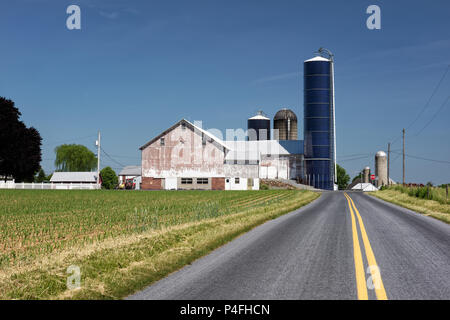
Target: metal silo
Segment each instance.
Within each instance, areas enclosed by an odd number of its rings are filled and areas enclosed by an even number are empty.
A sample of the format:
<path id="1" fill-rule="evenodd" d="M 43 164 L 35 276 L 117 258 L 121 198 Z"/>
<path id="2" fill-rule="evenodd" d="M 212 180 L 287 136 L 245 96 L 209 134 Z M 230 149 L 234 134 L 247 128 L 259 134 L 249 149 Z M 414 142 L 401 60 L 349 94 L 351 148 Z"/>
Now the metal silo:
<path id="1" fill-rule="evenodd" d="M 333 190 L 336 176 L 335 127 L 334 94 L 334 75 L 333 56 L 328 50 L 321 48 L 318 54 L 327 54 L 328 58 L 319 55 L 311 59 L 304 61 L 304 141 L 305 173 L 307 181 L 316 188 Z"/>
<path id="2" fill-rule="evenodd" d="M 278 136 L 273 137 L 277 140 L 298 140 L 298 130 L 297 117 L 293 111 L 289 109 L 283 108 L 276 113 L 274 117 L 274 136 L 278 131 Z"/>
<path id="3" fill-rule="evenodd" d="M 375 156 L 375 174 L 377 177 L 377 187 L 380 187 L 388 184 L 387 175 L 387 156 L 385 152 L 383 151 L 378 151 Z"/>
<path id="4" fill-rule="evenodd" d="M 248 139 L 251 140 L 270 140 L 270 119 L 264 115 L 262 111 L 258 111 L 256 115 L 248 119 Z"/>

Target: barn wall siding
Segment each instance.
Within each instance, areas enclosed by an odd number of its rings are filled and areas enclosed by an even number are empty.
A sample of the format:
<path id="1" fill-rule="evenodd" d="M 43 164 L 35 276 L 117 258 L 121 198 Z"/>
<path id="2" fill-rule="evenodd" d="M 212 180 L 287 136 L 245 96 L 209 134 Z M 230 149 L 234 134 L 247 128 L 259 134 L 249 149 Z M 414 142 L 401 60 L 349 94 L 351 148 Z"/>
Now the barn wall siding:
<path id="1" fill-rule="evenodd" d="M 203 145 L 201 132 L 196 132 L 187 126 L 184 129 L 180 124 L 171 131 L 164 135 L 164 144 L 162 147 L 160 138 L 142 150 L 142 173 L 143 177 L 165 178 L 166 177 L 224 177 L 223 165 L 224 159 L 224 148 L 206 138 L 206 145 Z"/>
<path id="2" fill-rule="evenodd" d="M 212 178 L 211 184 L 212 186 L 212 190 L 225 190 L 225 178 Z"/>
<path id="3" fill-rule="evenodd" d="M 141 189 L 146 190 L 159 190 L 163 189 L 163 182 L 161 178 L 146 177 L 142 177 L 141 188 Z"/>

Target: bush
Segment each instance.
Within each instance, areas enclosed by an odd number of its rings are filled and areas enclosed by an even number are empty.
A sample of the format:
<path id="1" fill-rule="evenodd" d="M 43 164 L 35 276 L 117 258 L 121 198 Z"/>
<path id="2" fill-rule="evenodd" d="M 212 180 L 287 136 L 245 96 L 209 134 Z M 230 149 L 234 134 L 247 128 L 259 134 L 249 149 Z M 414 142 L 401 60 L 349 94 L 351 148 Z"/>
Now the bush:
<path id="1" fill-rule="evenodd" d="M 114 189 L 116 186 L 118 182 L 118 178 L 117 178 L 116 174 L 112 168 L 108 166 L 108 167 L 103 168 L 100 173 L 101 178 L 102 182 L 102 188 L 109 189 Z"/>
<path id="2" fill-rule="evenodd" d="M 401 192 L 406 194 L 409 196 L 418 198 L 423 199 L 427 199 L 436 201 L 442 204 L 447 204 L 446 193 L 445 188 L 426 186 L 420 187 L 411 187 L 399 185 L 395 185 L 388 188 L 389 190 L 393 190 Z M 428 198 L 427 195 L 427 189 L 429 189 L 428 194 Z"/>
<path id="3" fill-rule="evenodd" d="M 267 184 L 261 183 L 260 186 L 260 190 L 269 190 L 269 186 Z"/>

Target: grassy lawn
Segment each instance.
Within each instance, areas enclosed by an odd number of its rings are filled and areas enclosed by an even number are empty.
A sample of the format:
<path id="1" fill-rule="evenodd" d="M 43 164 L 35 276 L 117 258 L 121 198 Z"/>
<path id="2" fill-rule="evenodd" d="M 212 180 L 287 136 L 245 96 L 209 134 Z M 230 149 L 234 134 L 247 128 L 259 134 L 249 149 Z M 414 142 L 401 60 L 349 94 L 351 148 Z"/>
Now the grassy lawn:
<path id="1" fill-rule="evenodd" d="M 34 190 L 0 190 L 0 299 L 120 299 L 167 275 L 256 226 L 302 206 L 319 197 L 317 193 L 295 190 L 237 191 L 187 191 L 175 192 L 167 191 L 149 192 Z M 77 266 L 81 273 L 81 288 L 69 290 L 66 284 L 69 266 Z"/>
<path id="2" fill-rule="evenodd" d="M 368 193 L 371 195 L 387 201 L 426 215 L 443 221 L 450 224 L 450 202 L 447 203 L 445 195 L 445 189 L 439 188 L 431 188 L 428 197 L 433 199 L 427 199 L 426 188 L 422 189 L 418 188 L 411 188 L 400 186 L 394 186 L 385 190 Z"/>

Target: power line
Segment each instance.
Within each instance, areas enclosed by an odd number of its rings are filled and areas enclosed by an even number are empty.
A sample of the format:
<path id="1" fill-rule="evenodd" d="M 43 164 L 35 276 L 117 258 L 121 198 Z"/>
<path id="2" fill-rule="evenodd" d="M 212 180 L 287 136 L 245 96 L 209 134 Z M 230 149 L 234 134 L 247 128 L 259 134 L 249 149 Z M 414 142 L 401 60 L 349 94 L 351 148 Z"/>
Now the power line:
<path id="1" fill-rule="evenodd" d="M 345 155 L 343 155 L 337 156 L 340 158 L 347 158 L 351 157 L 364 156 L 368 156 L 372 154 L 373 153 L 363 153 L 359 154 Z"/>
<path id="2" fill-rule="evenodd" d="M 113 158 L 101 147 L 101 151 L 103 151 L 103 152 L 110 160 L 119 165 L 122 167 L 125 167 L 125 165 L 124 165 Z"/>
<path id="3" fill-rule="evenodd" d="M 112 157 L 121 158 L 137 159 L 141 160 L 141 158 L 137 157 L 127 156 L 115 155 L 111 155 Z"/>
<path id="4" fill-rule="evenodd" d="M 448 65 L 447 68 L 444 73 L 437 85 L 429 99 L 424 107 L 414 120 L 406 129 L 407 130 L 417 121 L 426 109 L 430 103 L 432 99 L 436 93 L 443 81 L 450 68 L 450 65 Z"/>
<path id="5" fill-rule="evenodd" d="M 422 160 L 435 162 L 439 163 L 443 163 L 450 164 L 450 161 L 441 160 L 426 158 L 413 155 L 406 154 L 404 154 L 408 157 Z M 401 153 L 395 152 L 397 154 L 401 155 Z"/>
<path id="6" fill-rule="evenodd" d="M 351 161 L 356 160 L 369 158 L 371 156 L 369 155 L 367 156 L 365 156 L 353 158 L 347 159 L 339 160 L 339 162 Z"/>
<path id="7" fill-rule="evenodd" d="M 449 95 L 441 106 L 429 121 L 420 131 L 415 134 L 415 136 L 417 136 L 431 123 L 445 106 L 449 100 L 450 99 L 450 95 Z"/>
<path id="8" fill-rule="evenodd" d="M 420 118 L 423 113 L 428 107 L 432 99 L 438 90 L 446 76 L 450 68 L 450 65 L 447 65 L 447 67 L 443 75 L 437 84 L 432 93 L 430 97 L 425 105 L 416 117 L 410 124 L 406 129 L 407 130 L 412 127 L 413 124 Z M 393 144 L 401 138 L 401 136 L 398 136 L 390 143 Z"/>

